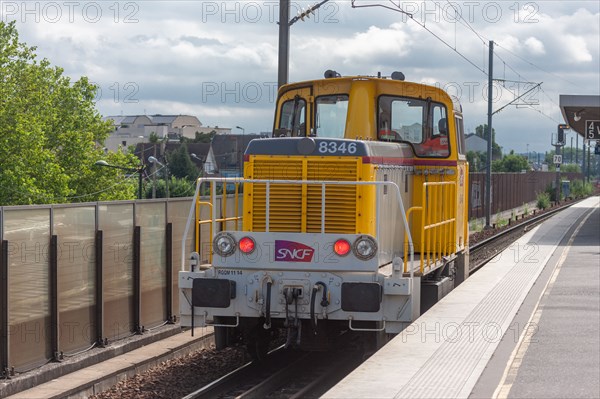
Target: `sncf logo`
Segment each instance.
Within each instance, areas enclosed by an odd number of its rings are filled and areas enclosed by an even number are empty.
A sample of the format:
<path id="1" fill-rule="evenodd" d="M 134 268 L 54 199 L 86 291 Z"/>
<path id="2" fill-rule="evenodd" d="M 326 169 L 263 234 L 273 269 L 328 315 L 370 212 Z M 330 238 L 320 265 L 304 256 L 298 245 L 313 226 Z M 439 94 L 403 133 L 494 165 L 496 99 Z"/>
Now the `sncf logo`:
<path id="1" fill-rule="evenodd" d="M 275 261 L 300 262 L 311 262 L 314 254 L 314 249 L 310 247 L 300 243 L 289 241 L 279 240 L 275 240 Z"/>

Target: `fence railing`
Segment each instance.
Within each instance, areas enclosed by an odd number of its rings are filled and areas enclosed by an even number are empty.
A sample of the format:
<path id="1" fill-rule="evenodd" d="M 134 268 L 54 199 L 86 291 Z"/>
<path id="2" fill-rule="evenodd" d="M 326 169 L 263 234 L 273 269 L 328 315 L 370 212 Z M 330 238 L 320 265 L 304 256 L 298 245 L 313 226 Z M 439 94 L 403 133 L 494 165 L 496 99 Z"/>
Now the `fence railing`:
<path id="1" fill-rule="evenodd" d="M 175 320 L 178 315 L 177 269 L 180 262 L 179 251 L 172 251 L 175 244 L 178 249 L 183 240 L 183 231 L 192 199 L 180 199 L 108 202 L 64 205 L 0 207 L 0 373 L 0 378 L 12 372 L 23 372 L 51 361 L 56 361 L 96 346 L 137 334 Z M 184 244 L 190 254 L 194 247 L 194 236 L 190 235 Z M 224 201 L 218 201 L 218 213 Z M 232 203 L 232 196 L 228 196 L 227 201 Z"/>
<path id="2" fill-rule="evenodd" d="M 536 200 L 538 194 L 544 192 L 548 186 L 554 184 L 556 177 L 556 172 L 529 172 L 525 173 L 492 173 L 491 199 L 491 213 L 494 214 L 516 208 L 528 203 Z M 475 219 L 485 217 L 486 213 L 485 206 L 486 202 L 485 197 L 485 173 L 470 173 L 469 178 L 469 219 Z M 561 173 L 561 180 L 582 180 L 584 176 L 580 173 Z"/>

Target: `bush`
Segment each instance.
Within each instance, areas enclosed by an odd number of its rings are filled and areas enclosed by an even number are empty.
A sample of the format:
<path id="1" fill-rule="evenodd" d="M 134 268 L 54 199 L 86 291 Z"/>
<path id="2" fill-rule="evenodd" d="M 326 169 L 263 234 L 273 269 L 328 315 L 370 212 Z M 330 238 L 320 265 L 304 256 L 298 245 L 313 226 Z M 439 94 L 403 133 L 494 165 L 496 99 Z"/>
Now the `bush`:
<path id="1" fill-rule="evenodd" d="M 557 201 L 556 194 L 556 189 L 553 185 L 552 183 L 551 183 L 546 186 L 545 193 L 548 195 L 549 201 L 555 202 Z"/>
<path id="2" fill-rule="evenodd" d="M 549 194 L 546 192 L 542 192 L 537 195 L 537 208 L 541 210 L 543 210 L 549 207 L 551 199 Z"/>
<path id="3" fill-rule="evenodd" d="M 593 187 L 591 183 L 585 183 L 581 180 L 575 180 L 572 182 L 571 193 L 574 198 L 580 198 L 585 197 L 591 195 L 593 191 Z"/>

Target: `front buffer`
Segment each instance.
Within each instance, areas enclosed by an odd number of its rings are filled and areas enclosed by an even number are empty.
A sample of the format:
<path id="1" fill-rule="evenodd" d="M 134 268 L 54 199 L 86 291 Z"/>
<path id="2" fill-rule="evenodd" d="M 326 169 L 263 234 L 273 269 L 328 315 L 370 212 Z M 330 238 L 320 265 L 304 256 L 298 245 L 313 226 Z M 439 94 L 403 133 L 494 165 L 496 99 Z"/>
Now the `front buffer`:
<path id="1" fill-rule="evenodd" d="M 330 335 L 347 330 L 398 333 L 406 323 L 412 322 L 419 314 L 419 278 L 402 277 L 399 261 L 392 267 L 379 268 L 376 240 L 372 236 L 353 234 L 294 233 L 253 233 L 239 232 L 219 232 L 213 241 L 213 264 L 202 268 L 192 264 L 192 271 L 180 271 L 179 276 L 181 325 L 187 327 L 214 325 L 222 333 L 223 329 L 235 329 L 245 337 L 262 336 L 271 329 L 287 328 L 288 345 L 304 346 L 318 335 Z M 226 346 L 228 340 L 220 336 L 218 346 Z M 225 335 L 231 338 L 232 330 Z"/>

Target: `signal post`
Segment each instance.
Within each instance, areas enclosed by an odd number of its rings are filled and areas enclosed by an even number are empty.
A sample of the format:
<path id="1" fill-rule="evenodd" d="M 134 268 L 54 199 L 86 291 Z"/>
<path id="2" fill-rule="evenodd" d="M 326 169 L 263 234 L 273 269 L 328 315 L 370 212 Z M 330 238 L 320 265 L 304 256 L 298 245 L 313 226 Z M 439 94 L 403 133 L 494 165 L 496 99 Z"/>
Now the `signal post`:
<path id="1" fill-rule="evenodd" d="M 560 166 L 562 163 L 562 158 L 561 149 L 565 144 L 565 130 L 569 129 L 569 125 L 563 124 L 559 124 L 557 128 L 557 139 L 555 143 L 551 143 L 555 146 L 555 155 L 553 160 L 556 168 L 556 178 L 555 182 L 556 186 L 556 201 L 559 202 L 561 201 L 560 175 Z"/>

